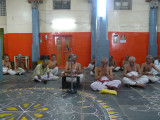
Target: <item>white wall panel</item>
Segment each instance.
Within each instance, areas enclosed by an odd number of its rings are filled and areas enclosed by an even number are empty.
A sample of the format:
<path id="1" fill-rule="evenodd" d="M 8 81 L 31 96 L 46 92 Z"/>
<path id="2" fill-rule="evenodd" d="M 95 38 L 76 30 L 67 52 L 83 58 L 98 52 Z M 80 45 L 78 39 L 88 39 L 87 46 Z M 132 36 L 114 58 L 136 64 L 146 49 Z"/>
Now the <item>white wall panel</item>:
<path id="1" fill-rule="evenodd" d="M 4 28 L 4 33 L 7 33 L 7 27 L 6 20 L 6 16 L 0 16 L 0 28 Z"/>

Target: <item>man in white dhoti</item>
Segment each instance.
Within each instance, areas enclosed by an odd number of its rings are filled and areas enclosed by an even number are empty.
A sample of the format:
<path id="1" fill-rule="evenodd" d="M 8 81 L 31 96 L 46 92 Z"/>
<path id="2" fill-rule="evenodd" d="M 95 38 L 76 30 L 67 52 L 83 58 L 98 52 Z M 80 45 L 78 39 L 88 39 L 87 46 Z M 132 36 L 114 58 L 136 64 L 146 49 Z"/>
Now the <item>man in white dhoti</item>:
<path id="1" fill-rule="evenodd" d="M 54 78 L 56 81 L 59 77 L 58 76 L 58 72 L 59 70 L 57 61 L 55 59 L 55 54 L 52 54 L 51 56 L 51 60 L 49 62 L 48 66 L 51 72 L 54 76 Z"/>
<path id="2" fill-rule="evenodd" d="M 121 84 L 121 81 L 119 80 L 113 80 L 112 68 L 111 67 L 107 67 L 108 61 L 108 59 L 107 58 L 103 58 L 101 62 L 101 66 L 96 67 L 95 70 L 95 79 L 96 81 L 91 84 L 90 87 L 94 90 L 99 90 L 99 91 L 103 89 L 111 89 L 109 88 L 115 89 L 119 88 Z"/>
<path id="3" fill-rule="evenodd" d="M 129 60 L 129 64 L 126 64 L 124 70 L 124 74 L 123 83 L 127 85 L 136 86 L 140 87 L 145 88 L 145 84 L 148 83 L 148 79 L 147 76 L 142 76 L 142 73 L 139 65 L 134 62 L 136 61 L 135 57 L 130 57 Z"/>
<path id="4" fill-rule="evenodd" d="M 160 56 L 156 57 L 159 58 L 155 60 L 154 63 L 154 64 L 159 71 L 160 69 Z M 155 75 L 160 73 L 156 72 L 158 71 L 153 68 L 152 69 L 152 73 Z"/>
<path id="5" fill-rule="evenodd" d="M 72 64 L 73 76 L 79 76 L 80 78 L 80 83 L 83 79 L 84 75 L 82 73 L 81 64 L 79 63 L 77 63 L 77 55 L 73 54 L 75 55 L 70 56 L 72 57 Z M 71 72 L 71 61 L 70 60 L 66 63 L 64 73 L 65 76 L 70 76 Z M 67 77 L 66 80 L 67 82 L 71 82 L 71 78 Z M 76 82 L 76 78 L 75 79 L 74 77 L 73 82 Z"/>
<path id="6" fill-rule="evenodd" d="M 15 71 L 11 69 L 11 64 L 9 60 L 9 56 L 8 55 L 4 55 L 2 62 L 2 63 L 3 74 L 7 74 L 14 75 L 17 73 Z"/>
<path id="7" fill-rule="evenodd" d="M 16 74 L 22 75 L 23 74 L 27 71 L 28 73 L 28 70 L 25 63 L 21 58 L 22 57 L 21 54 L 18 54 L 17 58 L 19 59 L 17 61 L 15 67 Z"/>
<path id="8" fill-rule="evenodd" d="M 111 67 L 113 71 L 119 71 L 120 69 L 120 67 L 116 65 L 116 62 L 113 58 L 113 56 L 110 56 L 109 59 L 109 67 Z"/>
<path id="9" fill-rule="evenodd" d="M 127 54 L 124 60 L 123 59 L 121 70 L 124 70 L 124 66 L 127 64 L 129 64 L 129 56 Z"/>
<path id="10" fill-rule="evenodd" d="M 143 75 L 146 75 L 151 82 L 155 82 L 159 81 L 159 78 L 153 74 L 152 69 L 152 68 L 156 70 L 158 74 L 159 72 L 160 74 L 160 70 L 158 70 L 158 68 L 152 63 L 153 59 L 154 58 L 150 55 L 149 54 L 146 58 L 146 62 L 142 64 L 141 69 Z"/>
<path id="11" fill-rule="evenodd" d="M 33 78 L 35 81 L 44 82 L 46 85 L 47 81 L 48 80 L 53 80 L 53 75 L 50 71 L 48 65 L 48 60 L 44 60 L 42 64 L 38 64 L 35 69 L 33 73 Z"/>
<path id="12" fill-rule="evenodd" d="M 92 61 L 91 59 L 90 65 L 89 63 L 88 67 L 84 67 L 84 69 L 89 69 L 90 70 L 90 74 L 91 76 L 94 75 L 95 69 L 95 59 L 93 59 Z"/>

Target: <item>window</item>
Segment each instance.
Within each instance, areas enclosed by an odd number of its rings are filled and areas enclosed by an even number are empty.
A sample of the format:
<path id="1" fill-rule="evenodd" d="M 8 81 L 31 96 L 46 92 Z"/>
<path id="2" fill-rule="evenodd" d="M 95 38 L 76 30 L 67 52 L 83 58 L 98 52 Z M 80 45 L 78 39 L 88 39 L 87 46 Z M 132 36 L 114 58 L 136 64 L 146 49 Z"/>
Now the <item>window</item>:
<path id="1" fill-rule="evenodd" d="M 6 0 L 0 0 L 0 16 L 6 16 Z"/>
<path id="2" fill-rule="evenodd" d="M 70 4 L 71 2 L 70 1 L 72 0 L 53 0 L 53 9 L 70 9 Z"/>
<path id="3" fill-rule="evenodd" d="M 114 0 L 114 10 L 132 10 L 132 0 Z"/>

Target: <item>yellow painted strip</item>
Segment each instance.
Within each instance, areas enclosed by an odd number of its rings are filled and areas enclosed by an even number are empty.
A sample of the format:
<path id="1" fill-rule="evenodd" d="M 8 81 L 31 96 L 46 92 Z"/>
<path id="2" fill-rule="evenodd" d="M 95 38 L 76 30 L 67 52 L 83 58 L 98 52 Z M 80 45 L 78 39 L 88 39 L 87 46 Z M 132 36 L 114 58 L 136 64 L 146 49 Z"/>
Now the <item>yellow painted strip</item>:
<path id="1" fill-rule="evenodd" d="M 43 114 L 35 114 L 33 115 L 39 118 L 43 117 Z"/>
<path id="2" fill-rule="evenodd" d="M 21 90 L 23 89 L 18 89 Z"/>
<path id="3" fill-rule="evenodd" d="M 34 106 L 34 108 L 40 106 L 40 104 L 38 104 Z"/>
<path id="4" fill-rule="evenodd" d="M 47 108 L 41 108 L 39 109 L 35 110 L 37 111 L 45 111 L 49 109 Z"/>
<path id="5" fill-rule="evenodd" d="M 3 113 L 5 114 L 0 114 L 0 118 L 1 118 L 12 115 L 12 113 Z"/>
<path id="6" fill-rule="evenodd" d="M 110 107 L 108 106 L 102 106 L 105 107 Z"/>
<path id="7" fill-rule="evenodd" d="M 116 112 L 107 112 L 110 114 L 114 114 Z"/>
<path id="8" fill-rule="evenodd" d="M 55 96 L 57 93 L 54 93 Z"/>
<path id="9" fill-rule="evenodd" d="M 21 95 L 21 93 L 18 94 Z"/>
<path id="10" fill-rule="evenodd" d="M 112 118 L 117 118 L 117 116 L 109 116 Z"/>
<path id="11" fill-rule="evenodd" d="M 26 108 L 30 105 L 27 103 L 23 104 L 24 107 Z"/>
<path id="12" fill-rule="evenodd" d="M 87 108 L 89 106 L 82 106 L 82 108 Z"/>
<path id="13" fill-rule="evenodd" d="M 103 105 L 107 103 L 101 103 L 99 104 L 103 104 Z"/>
<path id="14" fill-rule="evenodd" d="M 26 120 L 28 119 L 24 116 L 21 120 Z"/>
<path id="15" fill-rule="evenodd" d="M 28 88 L 31 89 L 33 88 Z"/>
<path id="16" fill-rule="evenodd" d="M 110 108 L 106 109 L 109 111 L 110 110 L 114 110 Z"/>
<path id="17" fill-rule="evenodd" d="M 65 96 L 67 95 L 63 95 L 61 96 Z"/>
<path id="18" fill-rule="evenodd" d="M 81 103 L 85 101 L 83 101 L 78 101 L 78 103 Z"/>
<path id="19" fill-rule="evenodd" d="M 10 120 L 14 120 L 14 116 L 13 118 L 7 119 Z"/>
<path id="20" fill-rule="evenodd" d="M 103 102 L 100 100 L 96 101 L 99 102 Z"/>
<path id="21" fill-rule="evenodd" d="M 4 92 L 7 92 L 5 89 Z"/>
<path id="22" fill-rule="evenodd" d="M 11 89 L 8 91 L 13 91 Z"/>
<path id="23" fill-rule="evenodd" d="M 9 107 L 11 108 L 6 108 L 6 110 L 17 111 L 18 109 L 14 107 Z"/>

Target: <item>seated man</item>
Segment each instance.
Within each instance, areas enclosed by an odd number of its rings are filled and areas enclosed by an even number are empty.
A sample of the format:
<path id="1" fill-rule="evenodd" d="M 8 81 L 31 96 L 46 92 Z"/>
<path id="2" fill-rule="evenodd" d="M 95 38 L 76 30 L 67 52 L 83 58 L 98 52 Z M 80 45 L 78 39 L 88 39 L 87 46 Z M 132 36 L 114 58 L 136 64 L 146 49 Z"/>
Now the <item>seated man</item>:
<path id="1" fill-rule="evenodd" d="M 109 67 L 110 67 L 114 70 L 112 71 L 117 71 L 121 68 L 119 67 L 117 67 L 115 60 L 114 61 L 113 56 L 110 56 L 109 59 Z"/>
<path id="2" fill-rule="evenodd" d="M 160 56 L 155 56 L 153 62 L 153 63 L 160 58 L 158 57 Z"/>
<path id="3" fill-rule="evenodd" d="M 121 81 L 119 80 L 113 80 L 112 68 L 111 67 L 107 67 L 108 61 L 108 59 L 107 58 L 103 58 L 101 62 L 101 66 L 96 67 L 95 70 L 95 79 L 96 81 L 91 84 L 90 87 L 94 90 L 99 90 L 99 91 L 103 89 L 113 88 L 116 89 L 120 87 L 121 83 Z"/>
<path id="4" fill-rule="evenodd" d="M 51 56 L 51 60 L 49 62 L 48 66 L 52 74 L 56 76 L 58 75 L 58 64 L 56 60 L 55 59 L 55 54 L 52 54 Z"/>
<path id="5" fill-rule="evenodd" d="M 18 62 L 17 60 L 15 68 L 16 70 L 15 69 L 16 73 L 17 74 L 21 75 L 21 74 L 25 73 L 25 69 L 27 72 L 28 70 L 25 63 L 21 58 L 21 54 L 18 54 Z"/>
<path id="6" fill-rule="evenodd" d="M 92 61 L 91 59 L 90 65 L 89 63 L 88 67 L 84 67 L 84 69 L 89 69 L 90 71 L 90 75 L 94 75 L 95 65 L 95 59 L 93 59 Z"/>
<path id="7" fill-rule="evenodd" d="M 124 69 L 124 65 L 129 64 L 129 56 L 127 54 L 126 56 L 122 63 L 122 69 Z"/>
<path id="8" fill-rule="evenodd" d="M 150 81 L 151 79 L 151 82 L 155 82 L 159 81 L 159 78 L 155 76 L 154 75 L 151 70 L 152 70 L 153 67 L 158 73 L 160 73 L 160 69 L 159 71 L 158 68 L 152 63 L 153 57 L 150 55 L 149 54 L 146 58 L 146 63 L 143 63 L 141 67 L 142 74 L 147 76 Z"/>
<path id="9" fill-rule="evenodd" d="M 14 75 L 17 73 L 11 69 L 11 64 L 9 60 L 9 56 L 8 55 L 4 55 L 3 59 L 5 60 L 2 60 L 2 64 L 3 74 L 7 74 Z"/>
<path id="10" fill-rule="evenodd" d="M 33 79 L 36 81 L 42 82 L 41 81 L 45 83 L 47 83 L 47 80 L 53 80 L 53 74 L 51 73 L 50 72 L 48 65 L 48 60 L 44 60 L 42 64 L 38 64 L 35 69 L 33 73 Z"/>
<path id="11" fill-rule="evenodd" d="M 130 57 L 129 60 L 129 64 L 126 64 L 124 70 L 124 74 L 123 83 L 127 85 L 131 85 L 135 86 L 142 87 L 144 88 L 146 83 L 148 83 L 148 78 L 144 76 L 142 76 L 142 73 L 139 65 L 135 63 L 135 59 L 136 61 L 135 57 Z"/>
<path id="12" fill-rule="evenodd" d="M 83 79 L 83 74 L 82 73 L 81 64 L 79 63 L 77 63 L 77 55 L 73 54 L 75 55 L 73 55 L 70 57 L 69 58 L 73 57 L 72 58 L 72 73 L 73 71 L 72 75 L 75 76 L 79 76 L 80 77 L 80 81 L 84 80 Z M 68 61 L 65 66 L 65 71 L 64 69 L 65 76 L 67 76 L 71 74 L 71 60 L 68 60 Z M 67 77 L 66 81 L 69 82 L 71 81 L 71 79 Z M 74 82 L 76 81 L 74 80 L 73 80 Z"/>
<path id="13" fill-rule="evenodd" d="M 154 64 L 159 71 L 160 69 L 160 57 L 159 55 L 158 60 L 157 58 L 154 62 Z M 152 72 L 154 75 L 159 74 L 154 68 L 152 68 Z"/>

